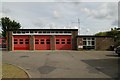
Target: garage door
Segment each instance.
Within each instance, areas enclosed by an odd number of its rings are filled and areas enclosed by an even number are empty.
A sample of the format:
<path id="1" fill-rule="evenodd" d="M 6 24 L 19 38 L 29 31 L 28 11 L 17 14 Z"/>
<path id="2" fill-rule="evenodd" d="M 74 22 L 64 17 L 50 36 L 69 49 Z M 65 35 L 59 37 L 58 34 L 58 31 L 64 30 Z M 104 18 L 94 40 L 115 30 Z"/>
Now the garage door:
<path id="1" fill-rule="evenodd" d="M 71 36 L 55 36 L 55 46 L 56 50 L 71 50 L 72 48 L 72 41 L 71 43 L 72 39 L 71 41 Z"/>
<path id="2" fill-rule="evenodd" d="M 35 50 L 50 50 L 50 36 L 35 36 Z"/>
<path id="3" fill-rule="evenodd" d="M 14 36 L 14 50 L 29 50 L 29 36 Z"/>

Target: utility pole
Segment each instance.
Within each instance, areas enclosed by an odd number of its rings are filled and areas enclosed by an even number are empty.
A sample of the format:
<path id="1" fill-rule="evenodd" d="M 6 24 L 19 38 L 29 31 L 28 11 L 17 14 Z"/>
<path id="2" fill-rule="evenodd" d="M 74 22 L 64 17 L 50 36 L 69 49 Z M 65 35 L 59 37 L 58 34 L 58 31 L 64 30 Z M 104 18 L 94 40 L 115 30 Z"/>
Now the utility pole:
<path id="1" fill-rule="evenodd" d="M 78 25 L 78 32 L 80 35 L 79 31 L 80 33 L 80 20 L 79 17 L 77 22 L 71 22 L 73 23 L 77 23 Z"/>

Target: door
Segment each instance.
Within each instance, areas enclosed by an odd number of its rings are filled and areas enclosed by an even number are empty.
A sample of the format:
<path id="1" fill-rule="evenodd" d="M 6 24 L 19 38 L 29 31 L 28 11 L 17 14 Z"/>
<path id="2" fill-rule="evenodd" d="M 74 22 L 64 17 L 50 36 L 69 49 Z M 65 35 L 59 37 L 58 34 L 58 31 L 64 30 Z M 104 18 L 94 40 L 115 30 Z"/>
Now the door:
<path id="1" fill-rule="evenodd" d="M 23 36 L 17 35 L 19 36 L 14 36 L 14 40 L 13 38 L 14 42 L 14 44 L 13 42 L 14 46 L 14 50 L 29 50 L 29 36 Z"/>
<path id="2" fill-rule="evenodd" d="M 71 50 L 72 48 L 72 41 L 71 36 L 55 36 L 55 49 L 58 50 Z"/>
<path id="3" fill-rule="evenodd" d="M 34 38 L 35 42 L 34 40 L 35 44 L 35 50 L 50 50 L 50 36 L 44 35 L 46 36 L 35 36 L 35 40 Z"/>

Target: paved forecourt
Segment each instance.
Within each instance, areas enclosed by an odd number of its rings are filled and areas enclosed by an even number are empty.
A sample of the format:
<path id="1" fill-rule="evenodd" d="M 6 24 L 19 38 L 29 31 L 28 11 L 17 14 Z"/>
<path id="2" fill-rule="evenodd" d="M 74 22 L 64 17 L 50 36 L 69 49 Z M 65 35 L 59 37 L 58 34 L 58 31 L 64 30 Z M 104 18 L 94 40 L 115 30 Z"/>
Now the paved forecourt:
<path id="1" fill-rule="evenodd" d="M 70 50 L 66 51 L 9 51 L 11 52 L 3 51 L 2 54 L 3 62 L 17 65 L 21 67 L 29 73 L 32 78 L 104 78 L 119 77 L 117 76 L 118 72 L 118 61 L 119 57 L 111 51 L 75 51 Z"/>

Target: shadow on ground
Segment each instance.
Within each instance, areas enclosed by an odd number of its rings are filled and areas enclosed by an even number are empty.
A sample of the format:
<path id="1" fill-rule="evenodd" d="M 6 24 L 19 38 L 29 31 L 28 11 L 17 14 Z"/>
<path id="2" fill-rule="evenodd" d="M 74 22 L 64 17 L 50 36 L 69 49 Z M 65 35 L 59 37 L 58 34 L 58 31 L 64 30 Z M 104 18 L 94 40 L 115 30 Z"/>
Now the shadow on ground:
<path id="1" fill-rule="evenodd" d="M 107 55 L 105 56 L 112 57 L 118 57 L 119 59 L 120 56 L 116 55 Z"/>
<path id="2" fill-rule="evenodd" d="M 115 59 L 111 58 L 107 59 L 98 59 L 86 60 L 82 60 L 82 61 L 91 66 L 95 69 L 111 77 L 112 78 L 119 78 L 120 74 L 119 69 L 118 69 L 120 66 L 119 58 L 116 59 L 115 57 Z M 88 68 L 89 72 L 93 72 L 95 71 L 91 71 L 94 69 Z"/>

